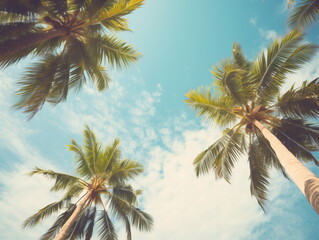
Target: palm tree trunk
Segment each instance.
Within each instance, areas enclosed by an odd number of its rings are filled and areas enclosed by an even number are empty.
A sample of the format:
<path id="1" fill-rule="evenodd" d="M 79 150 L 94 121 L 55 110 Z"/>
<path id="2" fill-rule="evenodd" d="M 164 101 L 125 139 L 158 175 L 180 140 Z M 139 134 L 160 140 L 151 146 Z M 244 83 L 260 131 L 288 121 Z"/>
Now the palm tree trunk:
<path id="1" fill-rule="evenodd" d="M 58 29 L 54 29 L 38 33 L 31 34 L 28 36 L 16 39 L 10 39 L 1 44 L 0 51 L 0 59 L 2 59 L 8 56 L 16 53 L 26 48 L 30 47 L 35 46 L 35 45 L 50 39 L 68 34 L 68 30 L 65 28 L 60 28 Z"/>
<path id="2" fill-rule="evenodd" d="M 295 183 L 302 192 L 306 197 L 313 208 L 319 215 L 319 178 L 315 175 L 296 158 L 279 140 L 276 136 L 271 133 L 263 124 L 256 120 L 255 119 L 254 125 L 261 131 L 263 135 L 269 142 L 272 148 L 275 152 L 281 164 L 289 176 Z"/>
<path id="3" fill-rule="evenodd" d="M 90 191 L 88 191 L 81 201 L 77 204 L 76 208 L 72 214 L 66 222 L 62 227 L 58 234 L 55 236 L 54 240 L 64 240 L 67 236 L 71 228 L 71 227 L 83 209 L 88 199 L 91 197 L 92 191 L 91 189 Z"/>

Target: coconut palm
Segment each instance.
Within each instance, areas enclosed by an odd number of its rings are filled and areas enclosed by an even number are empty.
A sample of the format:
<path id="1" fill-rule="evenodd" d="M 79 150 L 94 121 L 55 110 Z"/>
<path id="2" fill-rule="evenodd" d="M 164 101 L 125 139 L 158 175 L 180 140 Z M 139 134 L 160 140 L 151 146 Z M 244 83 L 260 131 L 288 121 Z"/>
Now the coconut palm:
<path id="1" fill-rule="evenodd" d="M 128 180 L 133 179 L 143 172 L 143 168 L 140 163 L 127 159 L 121 160 L 121 152 L 119 148 L 119 140 L 117 139 L 109 146 L 103 147 L 97 140 L 93 132 L 87 126 L 84 132 L 84 143 L 81 147 L 74 139 L 67 148 L 75 153 L 75 161 L 77 165 L 77 176 L 36 168 L 29 175 L 39 174 L 56 181 L 50 190 L 55 191 L 65 190 L 65 194 L 62 199 L 46 206 L 30 217 L 23 223 L 23 227 L 32 227 L 41 222 L 41 220 L 62 209 L 66 209 L 57 219 L 52 226 L 41 238 L 42 240 L 55 239 L 90 239 L 93 233 L 94 227 L 98 228 L 98 235 L 101 240 L 113 240 L 117 239 L 116 229 L 113 224 L 114 219 L 121 221 L 126 225 L 127 239 L 131 240 L 131 225 L 137 228 L 141 231 L 147 231 L 151 230 L 153 222 L 152 217 L 137 207 L 137 196 L 141 194 L 141 190 L 135 190 L 128 184 Z M 70 203 L 74 199 L 78 199 L 74 204 Z"/>
<path id="2" fill-rule="evenodd" d="M 311 43 L 302 43 L 302 33 L 293 31 L 284 36 L 281 40 L 277 39 L 269 45 L 266 52 L 262 52 L 256 60 L 251 62 L 245 58 L 238 44 L 233 44 L 233 57 L 222 62 L 219 67 L 214 67 L 212 72 L 215 77 L 215 87 L 212 95 L 210 87 L 190 91 L 186 94 L 187 98 L 186 102 L 197 111 L 199 115 L 225 128 L 222 137 L 197 156 L 194 163 L 197 176 L 214 171 L 216 178 L 223 178 L 230 182 L 232 170 L 236 161 L 247 153 L 250 170 L 250 186 L 251 194 L 255 196 L 260 206 L 266 211 L 267 205 L 267 187 L 269 183 L 269 168 L 274 167 L 280 170 L 284 175 L 288 174 L 306 196 L 314 208 L 319 214 L 319 186 L 314 187 L 319 181 L 317 177 L 299 161 L 319 163 L 311 152 L 319 150 L 319 125 L 309 123 L 307 119 L 319 118 L 319 80 L 306 81 L 299 87 L 293 86 L 280 96 L 279 90 L 287 79 L 287 75 L 298 69 L 313 56 L 317 47 Z"/>
<path id="3" fill-rule="evenodd" d="M 20 87 L 17 92 L 18 100 L 15 107 L 22 109 L 32 117 L 43 105 L 46 101 L 55 104 L 65 101 L 70 91 L 78 91 L 90 78 L 100 92 L 108 86 L 110 80 L 105 69 L 102 65 L 106 62 L 113 67 L 124 67 L 137 60 L 139 54 L 128 44 L 111 34 L 115 31 L 126 31 L 130 30 L 125 16 L 138 8 L 143 4 L 144 0 L 23 0 L 2 0 L 0 4 L 0 67 L 4 68 L 18 62 L 28 56 L 37 57 L 38 61 L 28 68 L 26 73 L 18 83 Z"/>
<path id="4" fill-rule="evenodd" d="M 291 14 L 289 15 L 288 22 L 289 27 L 292 29 L 304 30 L 305 29 L 310 25 L 317 21 L 319 16 L 319 1 L 317 0 L 300 0 L 300 1 L 292 10 Z M 293 8 L 291 7 L 295 4 L 295 0 L 288 0 L 287 3 L 288 8 Z"/>

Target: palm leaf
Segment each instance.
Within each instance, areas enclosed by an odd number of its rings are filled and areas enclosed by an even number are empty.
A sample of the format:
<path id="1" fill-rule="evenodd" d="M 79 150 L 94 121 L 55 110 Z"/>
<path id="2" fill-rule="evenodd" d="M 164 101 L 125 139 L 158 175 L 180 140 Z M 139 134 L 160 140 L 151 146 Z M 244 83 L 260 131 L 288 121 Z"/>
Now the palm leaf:
<path id="1" fill-rule="evenodd" d="M 41 236 L 40 240 L 52 240 L 69 218 L 75 210 L 76 206 L 77 205 L 73 204 L 69 206 L 69 208 L 64 213 L 60 214 L 56 221 L 54 223 L 49 229 L 48 231 Z"/>
<path id="2" fill-rule="evenodd" d="M 40 174 L 50 179 L 51 180 L 52 179 L 56 181 L 51 189 L 52 191 L 56 191 L 63 190 L 69 187 L 69 186 L 73 186 L 76 182 L 77 183 L 85 185 L 87 184 L 82 180 L 80 178 L 62 173 L 59 173 L 54 171 L 48 170 L 44 170 L 39 168 L 35 168 L 32 172 L 29 173 L 29 175 Z"/>
<path id="3" fill-rule="evenodd" d="M 144 4 L 144 0 L 118 0 L 111 8 L 101 12 L 97 18 L 96 21 L 100 22 L 102 21 L 111 20 L 115 20 L 124 16 L 128 14 L 142 6 Z"/>
<path id="4" fill-rule="evenodd" d="M 222 126 L 228 125 L 236 120 L 236 115 L 232 112 L 233 104 L 231 99 L 227 98 L 222 98 L 218 99 L 218 98 L 212 96 L 210 88 L 199 88 L 198 91 L 194 90 L 189 91 L 186 95 L 187 99 L 184 101 L 188 104 L 193 108 L 198 111 L 198 116 L 203 116 L 207 120 L 214 121 L 218 124 Z"/>
<path id="5" fill-rule="evenodd" d="M 81 146 L 78 145 L 75 140 L 71 140 L 71 145 L 67 145 L 68 149 L 69 150 L 75 152 L 76 154 L 74 158 L 75 161 L 77 165 L 77 170 L 76 168 L 77 173 L 86 178 L 89 178 L 94 175 L 94 170 L 92 169 L 88 159 L 87 158 L 81 147 Z"/>
<path id="6" fill-rule="evenodd" d="M 250 178 L 251 182 L 250 187 L 251 194 L 256 197 L 258 204 L 260 205 L 264 212 L 266 212 L 267 206 L 267 187 L 269 184 L 268 178 L 269 178 L 268 170 L 268 166 L 264 160 L 262 149 L 259 148 L 260 144 L 256 144 L 256 142 L 251 142 L 249 146 L 248 159 L 250 170 Z"/>
<path id="7" fill-rule="evenodd" d="M 70 202 L 71 198 L 72 197 L 66 197 L 68 198 L 63 198 L 63 199 L 57 202 L 52 203 L 41 209 L 35 214 L 26 219 L 22 225 L 23 228 L 28 227 L 32 227 L 36 225 L 42 221 L 45 218 L 49 216 L 53 213 L 58 211 L 64 207 L 68 206 Z"/>
<path id="8" fill-rule="evenodd" d="M 275 135 L 295 157 L 296 157 L 300 160 L 306 161 L 312 161 L 319 165 L 319 163 L 316 159 L 312 154 L 311 151 L 319 151 L 319 127 L 311 125 L 306 123 L 302 120 L 298 119 L 283 119 L 280 126 L 273 126 L 273 130 L 272 130 Z"/>
<path id="9" fill-rule="evenodd" d="M 293 85 L 289 90 L 278 98 L 278 103 L 275 105 L 280 113 L 281 113 L 285 116 L 295 118 L 293 117 L 304 118 L 314 118 L 318 117 L 319 111 L 319 104 L 318 106 L 319 98 L 319 89 L 318 78 L 308 83 L 307 81 L 303 82 L 302 86 L 295 89 Z"/>
<path id="10" fill-rule="evenodd" d="M 84 142 L 83 149 L 87 160 L 87 164 L 91 167 L 89 168 L 92 169 L 94 175 L 97 175 L 96 166 L 101 150 L 101 145 L 97 140 L 95 135 L 91 129 L 87 126 L 86 125 L 86 129 L 84 131 Z"/>
<path id="11" fill-rule="evenodd" d="M 134 190 L 133 189 L 131 185 L 117 185 L 112 188 L 112 193 L 113 195 L 122 199 L 126 201 L 130 204 L 134 204 L 133 205 L 137 203 L 137 197 Z"/>
<path id="12" fill-rule="evenodd" d="M 235 62 L 238 67 L 238 68 L 248 70 L 250 64 L 245 57 L 239 44 L 237 43 L 233 43 L 232 49 L 233 57 Z"/>
<path id="13" fill-rule="evenodd" d="M 248 73 L 245 69 L 237 68 L 230 62 L 223 63 L 222 70 L 215 67 L 214 66 L 211 72 L 215 77 L 214 85 L 218 86 L 220 91 L 224 93 L 225 95 L 230 97 L 233 101 L 235 106 L 240 106 L 247 103 L 247 101 L 251 100 L 254 95 L 252 91 L 251 84 L 249 80 Z"/>
<path id="14" fill-rule="evenodd" d="M 292 31 L 286 35 L 280 40 L 276 39 L 273 44 L 269 45 L 267 52 L 267 57 L 263 52 L 260 56 L 252 65 L 252 73 L 254 81 L 256 85 L 256 93 L 260 102 L 263 103 L 268 103 L 272 101 L 276 94 L 278 94 L 280 88 L 284 81 L 287 74 L 299 68 L 300 67 L 301 59 L 305 62 L 305 58 L 312 54 L 308 48 L 299 47 L 302 40 L 302 34 L 296 31 Z M 294 55 L 298 55 L 294 57 Z M 296 49 L 301 48 L 298 50 Z"/>
<path id="15" fill-rule="evenodd" d="M 296 29 L 303 30 L 313 23 L 318 19 L 319 3 L 317 0 L 301 0 L 299 4 L 294 8 L 288 19 L 288 26 L 292 29 Z"/>
<path id="16" fill-rule="evenodd" d="M 125 215 L 129 216 L 130 222 L 131 220 L 132 225 L 139 229 L 141 231 L 150 231 L 152 228 L 153 224 L 153 220 L 151 216 L 145 212 L 136 207 L 133 206 L 124 200 L 120 198 L 113 195 L 111 196 L 110 203 L 111 209 L 115 216 L 117 216 L 121 218 L 124 214 Z"/>
<path id="17" fill-rule="evenodd" d="M 120 68 L 126 67 L 131 63 L 133 63 L 137 61 L 139 54 L 135 51 L 131 45 L 129 45 L 123 41 L 118 39 L 113 36 L 105 36 L 97 35 L 88 37 L 87 41 L 89 50 L 90 50 L 92 56 L 96 56 L 101 57 L 102 62 L 106 56 L 108 63 L 112 66 L 116 66 Z"/>
<path id="18" fill-rule="evenodd" d="M 103 154 L 99 155 L 99 157 L 97 163 L 97 167 L 99 174 L 103 174 L 108 171 L 111 171 L 112 165 L 117 163 L 119 160 L 121 156 L 121 152 L 119 148 L 120 140 L 116 138 L 111 146 L 107 146 Z"/>
<path id="19" fill-rule="evenodd" d="M 125 160 L 120 161 L 112 166 L 112 168 L 111 172 L 106 174 L 110 177 L 109 178 L 108 180 L 110 184 L 124 184 L 126 180 L 132 179 L 140 175 L 143 171 L 143 167 L 139 162 L 130 160 L 129 159 L 125 159 Z"/>
<path id="20" fill-rule="evenodd" d="M 100 211 L 100 213 L 97 221 L 98 221 L 99 232 L 98 234 L 100 239 L 103 240 L 117 240 L 117 235 L 115 231 L 115 229 L 111 220 L 108 215 L 107 211 L 103 210 L 105 211 Z"/>
<path id="21" fill-rule="evenodd" d="M 214 170 L 216 178 L 220 178 L 222 177 L 229 182 L 232 170 L 234 166 L 234 162 L 244 153 L 245 149 L 245 136 L 240 130 L 241 125 L 233 127 L 237 129 L 227 129 L 224 133 L 223 137 L 218 140 L 212 145 L 204 151 L 198 155 L 194 161 L 195 169 L 197 176 L 204 174 L 207 174 L 210 170 Z"/>

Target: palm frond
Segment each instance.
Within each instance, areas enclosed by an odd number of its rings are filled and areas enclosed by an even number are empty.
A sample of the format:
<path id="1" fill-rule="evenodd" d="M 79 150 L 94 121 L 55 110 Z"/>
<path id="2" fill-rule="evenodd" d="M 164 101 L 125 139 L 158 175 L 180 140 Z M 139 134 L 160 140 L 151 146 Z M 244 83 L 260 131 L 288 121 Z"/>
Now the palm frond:
<path id="1" fill-rule="evenodd" d="M 40 240 L 52 240 L 69 218 L 75 210 L 76 206 L 77 205 L 73 204 L 69 206 L 69 207 L 64 213 L 60 214 L 56 221 L 54 223 L 49 229 L 48 231 L 41 236 Z"/>
<path id="2" fill-rule="evenodd" d="M 75 152 L 75 156 L 74 159 L 77 165 L 77 169 L 76 170 L 78 174 L 86 178 L 89 178 L 94 175 L 94 171 L 91 167 L 90 163 L 82 149 L 82 147 L 77 144 L 75 140 L 71 140 L 71 145 L 67 145 L 68 149 L 69 150 Z"/>
<path id="3" fill-rule="evenodd" d="M 41 0 L 30 0 L 26 1 L 14 0 L 2 0 L 0 3 L 0 11 L 8 13 L 11 13 L 19 15 L 23 15 L 32 17 L 36 15 L 41 9 L 42 7 Z"/>
<path id="4" fill-rule="evenodd" d="M 281 113 L 285 116 L 295 118 L 293 117 L 302 118 L 318 118 L 319 114 L 319 83 L 318 78 L 310 82 L 304 81 L 301 87 L 297 88 L 292 87 L 285 93 L 278 97 L 278 103 L 275 105 L 280 113 Z"/>
<path id="5" fill-rule="evenodd" d="M 85 236 L 86 238 L 87 232 L 87 228 L 90 227 L 89 231 L 90 230 L 92 230 L 92 234 L 93 233 L 94 221 L 96 210 L 96 209 L 97 208 L 88 206 L 86 209 L 82 210 L 82 211 L 78 217 L 73 223 L 71 227 L 67 237 L 65 238 L 71 240 L 84 239 Z M 89 226 L 92 225 L 93 225 L 93 226 Z M 92 221 L 93 219 L 93 223 Z"/>
<path id="6" fill-rule="evenodd" d="M 240 106 L 246 103 L 254 97 L 252 86 L 248 75 L 248 71 L 242 68 L 238 68 L 231 62 L 225 61 L 222 66 L 222 70 L 214 66 L 211 72 L 215 77 L 214 85 L 218 86 L 219 90 L 224 94 L 232 99 L 234 103 L 234 106 Z"/>
<path id="7" fill-rule="evenodd" d="M 112 168 L 111 172 L 106 175 L 110 176 L 108 180 L 110 184 L 124 184 L 126 180 L 132 179 L 140 175 L 143 171 L 143 167 L 139 162 L 127 159 L 124 159 L 113 165 Z"/>
<path id="8" fill-rule="evenodd" d="M 58 0 L 60 1 L 52 0 L 41 0 L 43 7 L 47 13 L 51 16 L 56 17 L 54 18 L 65 17 L 67 14 L 67 0 Z"/>
<path id="9" fill-rule="evenodd" d="M 97 222 L 98 222 L 99 232 L 98 234 L 100 239 L 103 240 L 116 240 L 118 239 L 117 236 L 115 229 L 111 220 L 109 216 L 108 217 L 108 212 L 104 210 L 101 210 Z"/>
<path id="10" fill-rule="evenodd" d="M 108 63 L 112 66 L 116 66 L 120 68 L 127 67 L 131 63 L 133 63 L 137 61 L 139 54 L 135 51 L 131 45 L 129 45 L 123 41 L 118 39 L 113 36 L 106 36 L 96 35 L 87 38 L 88 49 L 90 50 L 91 55 L 99 58 L 103 61 L 107 59 Z"/>
<path id="11" fill-rule="evenodd" d="M 290 152 L 296 157 L 300 160 L 306 161 L 313 161 L 317 166 L 319 163 L 316 159 L 311 152 L 314 151 L 319 151 L 319 127 L 315 125 L 309 124 L 302 120 L 298 119 L 290 119 L 288 118 L 281 121 L 281 125 L 277 126 L 273 125 L 272 131 L 277 138 L 281 141 Z"/>
<path id="12" fill-rule="evenodd" d="M 126 201 L 130 204 L 135 205 L 137 202 L 137 196 L 134 190 L 131 185 L 117 185 L 112 188 L 112 193 L 113 195 L 122 199 Z"/>
<path id="13" fill-rule="evenodd" d="M 96 85 L 99 91 L 103 90 L 108 87 L 108 83 L 111 81 L 107 74 L 104 68 L 100 64 L 103 58 L 96 52 L 90 52 L 90 49 L 92 49 L 91 43 L 86 43 L 75 39 L 69 40 L 70 48 L 68 53 L 70 60 L 74 65 L 74 71 L 78 71 L 80 74 L 78 77 L 75 73 L 70 84 L 74 87 L 80 88 L 85 80 L 82 75 L 84 70 L 91 79 Z"/>
<path id="14" fill-rule="evenodd" d="M 95 135 L 91 129 L 87 126 L 86 125 L 86 129 L 84 131 L 84 143 L 83 148 L 87 161 L 88 164 L 92 170 L 95 176 L 97 174 L 96 167 L 97 162 L 101 151 L 101 145 L 97 140 Z"/>
<path id="15" fill-rule="evenodd" d="M 119 148 L 120 141 L 119 139 L 115 139 L 111 146 L 106 146 L 106 147 L 103 154 L 99 155 L 99 157 L 97 163 L 97 167 L 99 174 L 103 174 L 107 171 L 111 171 L 112 167 L 112 164 L 117 163 L 119 160 L 121 156 L 121 152 Z"/>
<path id="16" fill-rule="evenodd" d="M 95 221 L 96 211 L 96 207 L 90 209 L 90 213 L 87 220 L 87 225 L 85 229 L 85 240 L 90 240 L 93 234 L 94 227 Z"/>
<path id="17" fill-rule="evenodd" d="M 45 102 L 55 78 L 55 75 L 59 66 L 61 56 L 48 55 L 39 62 L 29 69 L 28 72 L 23 79 L 19 82 L 20 88 L 16 93 L 20 98 L 18 102 L 13 106 L 19 109 L 24 108 L 24 113 L 29 113 L 31 118 L 39 111 Z"/>
<path id="18" fill-rule="evenodd" d="M 62 173 L 59 173 L 54 171 L 48 170 L 44 170 L 36 167 L 33 171 L 29 173 L 29 175 L 40 174 L 46 177 L 51 180 L 51 179 L 56 181 L 51 189 L 52 191 L 56 191 L 63 190 L 76 183 L 77 183 L 85 185 L 87 184 L 84 181 L 77 177 Z"/>
<path id="19" fill-rule="evenodd" d="M 264 160 L 263 153 L 259 147 L 257 147 L 261 145 L 257 144 L 254 144 L 254 142 L 251 142 L 249 146 L 248 156 L 248 160 L 250 169 L 250 179 L 251 183 L 250 185 L 250 189 L 252 196 L 255 196 L 259 205 L 260 205 L 264 212 L 266 212 L 267 206 L 267 187 L 269 184 L 268 177 L 269 179 L 268 168 L 269 168 L 267 164 Z"/>
<path id="20" fill-rule="evenodd" d="M 131 29 L 129 28 L 127 19 L 120 17 L 118 17 L 118 18 L 101 21 L 101 24 L 106 28 L 110 30 L 117 31 L 131 31 Z"/>
<path id="21" fill-rule="evenodd" d="M 232 50 L 233 56 L 235 63 L 238 67 L 238 68 L 248 70 L 250 63 L 249 63 L 244 55 L 240 46 L 238 43 L 233 43 Z"/>
<path id="22" fill-rule="evenodd" d="M 268 103 L 273 101 L 274 97 L 278 94 L 279 90 L 285 79 L 287 74 L 292 72 L 299 68 L 301 64 L 309 60 L 314 53 L 315 46 L 307 44 L 305 45 L 299 43 L 302 41 L 302 33 L 295 31 L 291 31 L 280 40 L 276 39 L 268 48 L 267 53 L 267 57 L 263 52 L 260 56 L 252 65 L 252 73 L 254 81 L 256 85 L 256 93 L 260 102 L 263 103 Z"/>
<path id="23" fill-rule="evenodd" d="M 71 197 L 66 197 L 68 198 L 63 198 L 63 199 L 57 202 L 52 203 L 39 210 L 37 213 L 31 216 L 27 219 L 26 219 L 22 225 L 23 228 L 28 227 L 32 227 L 36 225 L 42 221 L 45 218 L 49 216 L 63 208 L 69 205 L 70 201 L 71 201 Z"/>
<path id="24" fill-rule="evenodd" d="M 104 10 L 106 11 L 101 11 L 96 20 L 100 22 L 101 21 L 105 21 L 107 20 L 112 21 L 110 20 L 115 20 L 129 14 L 140 7 L 144 4 L 144 0 L 118 0 L 117 2 L 113 4 L 113 6 L 109 9 Z"/>
<path id="25" fill-rule="evenodd" d="M 38 29 L 33 21 L 26 21 L 22 22 L 16 22 L 6 23 L 0 24 L 0 42 L 2 42 L 8 39 L 13 39 L 18 37 L 22 35 L 22 36 L 28 33 L 31 33 L 38 30 Z"/>
<path id="26" fill-rule="evenodd" d="M 232 112 L 233 104 L 230 98 L 217 98 L 212 95 L 209 87 L 207 88 L 200 88 L 196 91 L 197 90 L 192 90 L 185 94 L 188 99 L 184 100 L 188 104 L 198 112 L 198 116 L 203 116 L 206 120 L 213 121 L 222 126 L 228 125 L 236 120 L 236 115 Z"/>
<path id="27" fill-rule="evenodd" d="M 122 215 L 127 215 L 131 221 L 132 225 L 139 229 L 141 231 L 150 231 L 152 228 L 153 224 L 153 220 L 151 216 L 145 212 L 134 206 L 122 199 L 113 195 L 110 200 L 110 205 L 112 212 L 115 216 L 122 217 Z"/>
<path id="28" fill-rule="evenodd" d="M 257 132 L 255 136 L 254 143 L 252 144 L 256 145 L 257 148 L 260 149 L 260 152 L 263 153 L 261 157 L 263 162 L 265 162 L 267 166 L 276 168 L 278 170 L 282 173 L 285 178 L 289 179 L 288 175 L 286 174 L 285 170 L 282 166 L 276 154 L 270 145 L 270 144 L 266 138 L 259 132 Z"/>
<path id="29" fill-rule="evenodd" d="M 295 6 L 295 7 L 292 12 L 288 18 L 288 26 L 292 29 L 296 29 L 303 30 L 313 23 L 317 20 L 318 20 L 319 14 L 319 2 L 316 0 L 301 0 L 299 4 Z"/>
<path id="30" fill-rule="evenodd" d="M 229 129 L 225 130 L 223 136 L 212 145 L 205 150 L 196 157 L 193 163 L 195 166 L 196 175 L 198 176 L 203 174 L 207 174 L 210 170 L 214 170 L 216 178 L 220 178 L 223 177 L 226 181 L 230 182 L 230 178 L 232 170 L 234 166 L 234 162 L 245 152 L 245 136 L 240 130 L 241 125 L 233 127 L 233 129 Z"/>

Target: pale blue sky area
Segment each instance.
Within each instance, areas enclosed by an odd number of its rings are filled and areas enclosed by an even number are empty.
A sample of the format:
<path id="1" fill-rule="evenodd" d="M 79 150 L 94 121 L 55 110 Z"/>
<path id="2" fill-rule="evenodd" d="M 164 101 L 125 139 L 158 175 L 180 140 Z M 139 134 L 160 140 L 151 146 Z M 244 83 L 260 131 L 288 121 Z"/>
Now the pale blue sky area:
<path id="1" fill-rule="evenodd" d="M 270 240 L 319 240 L 319 218 L 295 185 L 274 172 L 269 191 L 269 206 L 267 215 L 262 212 L 255 199 L 250 197 L 248 178 L 247 161 L 244 157 L 234 170 L 232 185 L 216 180 L 212 175 L 196 179 L 192 164 L 194 157 L 220 136 L 221 130 L 200 121 L 195 114 L 183 101 L 188 90 L 203 85 L 211 85 L 212 79 L 209 69 L 223 59 L 231 55 L 232 43 L 239 42 L 248 58 L 252 59 L 276 37 L 287 33 L 286 21 L 287 13 L 282 0 L 148 0 L 144 6 L 128 17 L 133 32 L 121 33 L 121 37 L 131 43 L 143 55 L 138 62 L 126 69 L 110 70 L 113 82 L 108 90 L 98 93 L 90 83 L 78 94 L 71 94 L 66 102 L 53 107 L 48 104 L 31 120 L 27 121 L 27 115 L 13 109 L 15 84 L 27 65 L 35 60 L 29 59 L 20 64 L 1 71 L 0 98 L 0 210 L 0 239 L 8 240 L 37 239 L 50 224 L 50 220 L 32 230 L 20 230 L 20 225 L 26 218 L 45 205 L 56 200 L 56 195 L 48 193 L 50 184 L 40 178 L 29 178 L 24 175 L 35 166 L 72 173 L 74 168 L 72 153 L 67 151 L 65 146 L 73 138 L 82 143 L 82 131 L 85 124 L 89 124 L 106 145 L 116 137 L 120 137 L 123 154 L 127 157 L 144 162 L 146 173 L 134 183 L 145 189 L 142 207 L 155 218 L 155 230 L 149 234 L 134 232 L 133 239 L 146 240 L 212 240 L 248 240 L 253 239 Z M 288 83 L 300 82 L 319 73 L 318 63 L 311 62 L 300 72 L 290 78 Z M 306 36 L 307 40 L 319 43 L 317 26 L 313 26 Z M 319 169 L 310 164 L 315 173 L 319 174 Z"/>

